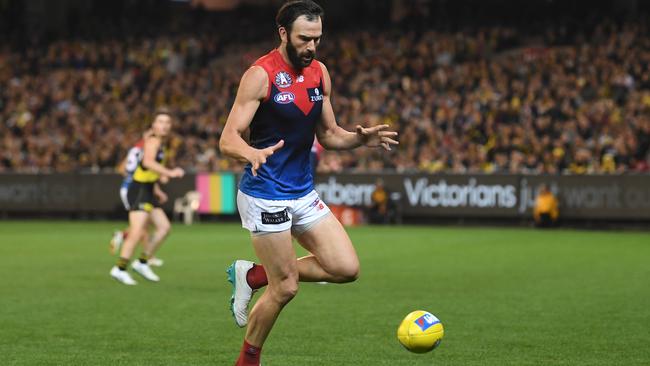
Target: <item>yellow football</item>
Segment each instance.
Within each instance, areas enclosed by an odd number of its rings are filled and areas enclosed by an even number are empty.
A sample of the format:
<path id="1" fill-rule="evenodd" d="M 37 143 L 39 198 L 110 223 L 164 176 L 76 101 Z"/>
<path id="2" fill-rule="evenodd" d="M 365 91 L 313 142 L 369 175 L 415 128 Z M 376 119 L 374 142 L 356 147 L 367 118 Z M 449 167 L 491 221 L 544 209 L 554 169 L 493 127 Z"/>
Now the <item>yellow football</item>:
<path id="1" fill-rule="evenodd" d="M 439 345 L 444 335 L 443 325 L 437 317 L 428 312 L 421 310 L 416 310 L 407 315 L 401 323 L 397 331 L 397 337 L 400 343 L 408 350 L 415 353 L 423 353 L 431 351 Z"/>

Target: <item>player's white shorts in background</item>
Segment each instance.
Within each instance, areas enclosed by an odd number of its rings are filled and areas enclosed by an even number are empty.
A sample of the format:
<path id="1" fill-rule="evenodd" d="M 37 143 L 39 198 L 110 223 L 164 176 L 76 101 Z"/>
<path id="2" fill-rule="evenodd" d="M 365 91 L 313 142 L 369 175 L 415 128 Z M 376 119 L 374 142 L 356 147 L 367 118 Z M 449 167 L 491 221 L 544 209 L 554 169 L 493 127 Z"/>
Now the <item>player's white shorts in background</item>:
<path id="1" fill-rule="evenodd" d="M 242 222 L 242 226 L 247 229 L 254 235 L 260 235 L 265 233 L 280 232 L 291 229 L 294 235 L 299 235 L 306 231 L 319 221 L 330 213 L 330 209 L 320 198 L 317 191 L 313 190 L 301 198 L 289 200 L 270 200 L 252 197 L 238 190 L 237 201 L 238 208 Z"/>

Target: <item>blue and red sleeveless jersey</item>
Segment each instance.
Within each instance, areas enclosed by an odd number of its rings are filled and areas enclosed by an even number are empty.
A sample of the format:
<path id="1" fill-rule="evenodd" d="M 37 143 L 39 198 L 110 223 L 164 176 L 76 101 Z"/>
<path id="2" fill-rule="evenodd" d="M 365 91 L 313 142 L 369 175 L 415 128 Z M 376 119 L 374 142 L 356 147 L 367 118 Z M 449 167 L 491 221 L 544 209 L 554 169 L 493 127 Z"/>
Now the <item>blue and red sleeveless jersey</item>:
<path id="1" fill-rule="evenodd" d="M 255 61 L 254 66 L 261 66 L 267 73 L 269 84 L 266 98 L 262 101 L 250 125 L 250 143 L 253 148 L 262 149 L 273 145 L 284 139 L 284 146 L 267 158 L 267 162 L 258 169 L 256 177 L 252 175 L 250 163 L 246 168 L 241 180 L 239 189 L 250 196 L 266 199 L 277 200 L 296 199 L 304 196 L 313 190 L 313 174 L 310 162 L 310 152 L 314 139 L 316 126 L 321 116 L 323 97 L 322 71 L 319 63 L 315 60 L 307 67 L 301 70 L 296 70 L 285 62 L 277 49 Z"/>

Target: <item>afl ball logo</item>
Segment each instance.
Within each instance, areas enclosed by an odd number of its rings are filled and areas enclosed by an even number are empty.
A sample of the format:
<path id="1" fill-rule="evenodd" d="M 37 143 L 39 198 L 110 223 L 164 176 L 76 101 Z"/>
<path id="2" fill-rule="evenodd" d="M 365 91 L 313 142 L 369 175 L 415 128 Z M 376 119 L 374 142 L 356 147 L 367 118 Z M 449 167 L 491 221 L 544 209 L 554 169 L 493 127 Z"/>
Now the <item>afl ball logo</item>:
<path id="1" fill-rule="evenodd" d="M 426 313 L 414 321 L 421 329 L 423 331 L 427 330 L 427 329 L 436 324 L 440 323 L 440 321 L 431 314 L 430 313 Z"/>
<path id="2" fill-rule="evenodd" d="M 275 84 L 280 88 L 286 88 L 292 85 L 292 79 L 290 75 L 286 72 L 282 71 L 275 75 Z"/>
<path id="3" fill-rule="evenodd" d="M 277 94 L 276 94 L 274 98 L 274 101 L 279 104 L 288 104 L 294 101 L 295 100 L 295 96 L 293 93 L 289 92 L 282 92 Z"/>

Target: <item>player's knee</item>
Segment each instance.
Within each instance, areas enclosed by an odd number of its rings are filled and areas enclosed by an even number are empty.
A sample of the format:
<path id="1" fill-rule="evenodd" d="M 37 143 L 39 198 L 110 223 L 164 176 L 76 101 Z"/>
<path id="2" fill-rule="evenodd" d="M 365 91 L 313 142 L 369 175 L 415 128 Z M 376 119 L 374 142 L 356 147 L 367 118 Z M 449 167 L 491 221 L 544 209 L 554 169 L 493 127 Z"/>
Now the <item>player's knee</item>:
<path id="1" fill-rule="evenodd" d="M 274 291 L 275 298 L 278 303 L 282 304 L 286 304 L 292 300 L 296 296 L 299 287 L 297 278 L 293 279 L 287 279 L 280 282 L 276 287 Z"/>
<path id="2" fill-rule="evenodd" d="M 358 262 L 354 263 L 350 263 L 345 265 L 341 265 L 336 268 L 333 268 L 327 271 L 334 277 L 332 282 L 340 283 L 344 283 L 353 282 L 358 279 L 360 271 L 359 264 Z"/>
<path id="3" fill-rule="evenodd" d="M 169 234 L 171 230 L 171 224 L 167 223 L 163 223 L 165 224 L 161 224 L 157 229 L 160 235 L 165 236 L 169 235 Z"/>
<path id="4" fill-rule="evenodd" d="M 358 263 L 356 264 L 349 265 L 343 268 L 340 274 L 341 278 L 342 278 L 342 282 L 352 282 L 356 281 L 359 277 L 360 273 L 360 267 Z"/>

